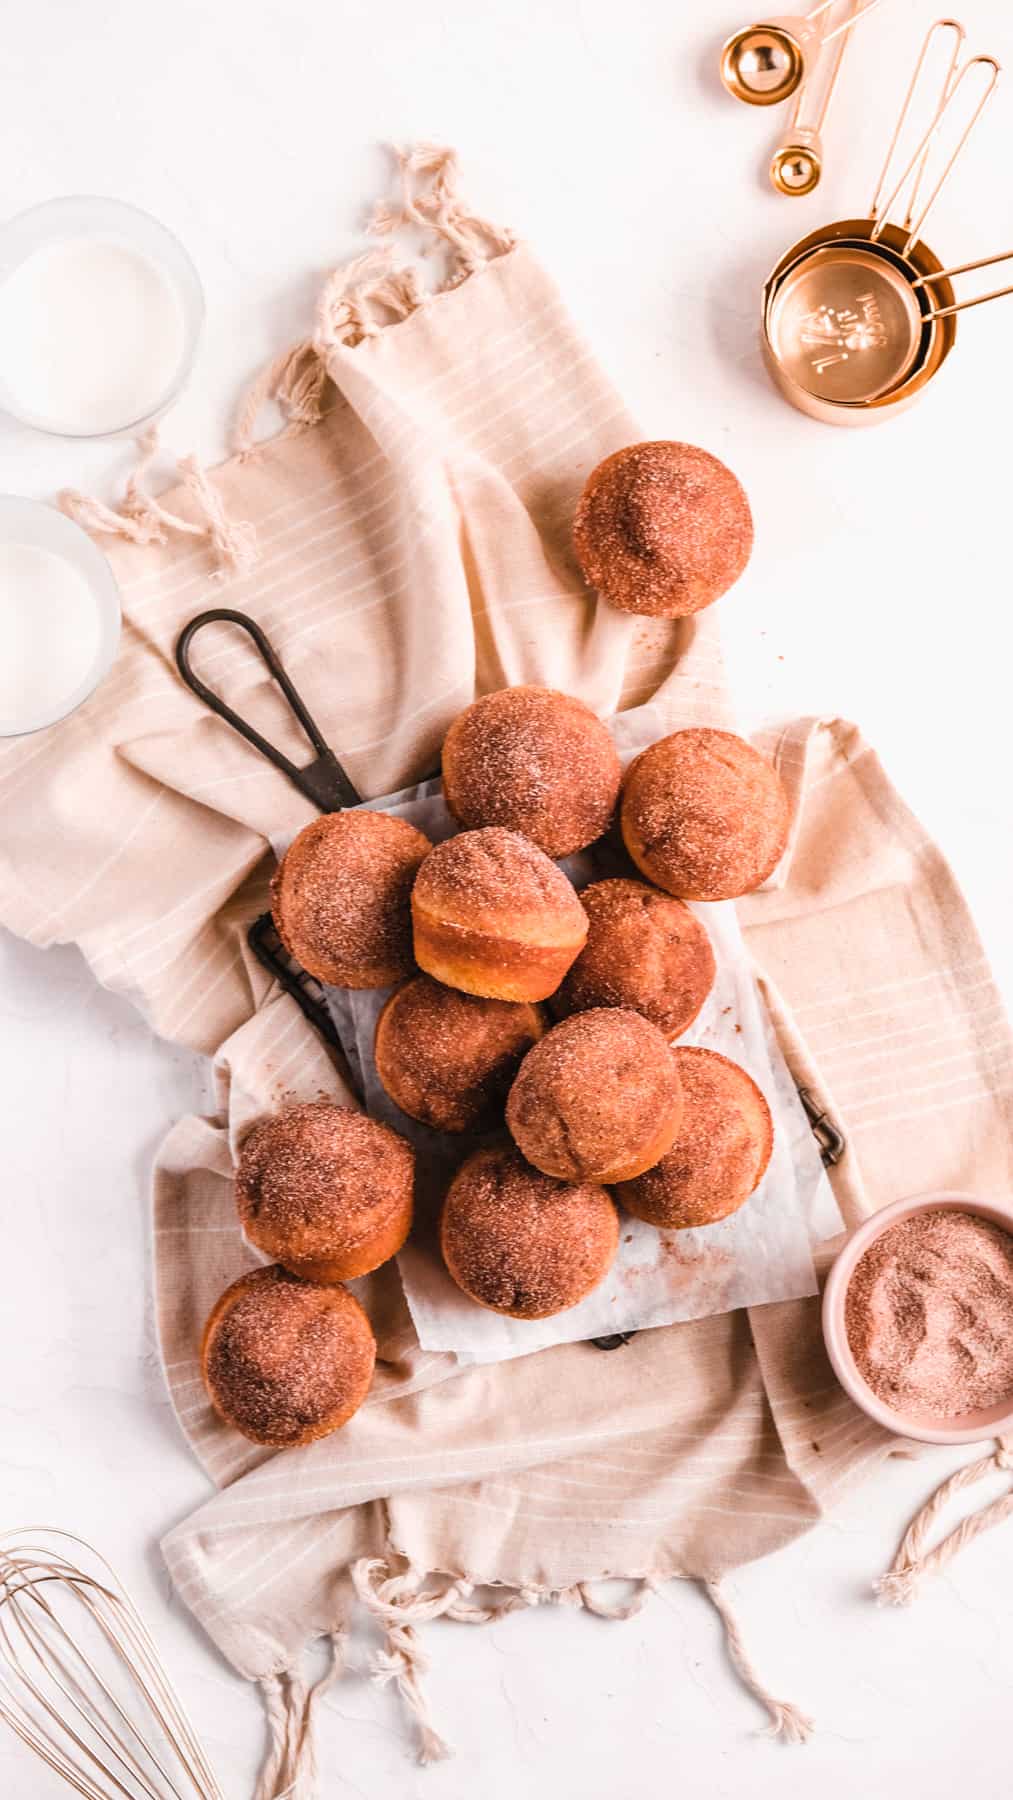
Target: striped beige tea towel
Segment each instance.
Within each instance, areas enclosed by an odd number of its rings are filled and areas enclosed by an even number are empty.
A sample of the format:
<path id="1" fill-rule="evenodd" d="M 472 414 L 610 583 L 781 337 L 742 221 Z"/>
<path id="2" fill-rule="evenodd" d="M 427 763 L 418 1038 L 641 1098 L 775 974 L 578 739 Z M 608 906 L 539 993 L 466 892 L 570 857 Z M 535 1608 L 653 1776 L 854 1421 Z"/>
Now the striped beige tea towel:
<path id="1" fill-rule="evenodd" d="M 426 1714 L 418 1625 L 441 1613 L 468 1623 L 552 1597 L 626 1614 L 669 1576 L 701 1578 L 726 1621 L 733 1661 L 786 1735 L 804 1735 L 805 1719 L 761 1688 L 745 1656 L 719 1578 L 815 1524 L 845 1487 L 889 1454 L 893 1442 L 839 1395 L 824 1358 L 813 1301 L 645 1332 L 612 1356 L 579 1344 L 476 1370 L 420 1351 L 390 1269 L 364 1284 L 381 1351 L 370 1401 L 336 1438 L 278 1457 L 255 1450 L 213 1418 L 196 1362 L 201 1323 L 214 1297 L 246 1265 L 230 1189 L 235 1140 L 250 1118 L 297 1095 L 352 1092 L 290 1001 L 276 991 L 245 950 L 244 926 L 266 903 L 269 836 L 298 829 L 312 809 L 177 682 L 171 648 L 184 621 L 216 602 L 251 611 L 265 627 L 362 793 L 388 793 L 431 769 L 450 718 L 479 691 L 531 679 L 580 693 L 602 714 L 654 699 L 661 729 L 728 719 L 714 611 L 686 624 L 646 623 L 613 612 L 585 592 L 573 564 L 567 527 L 580 486 L 597 460 L 638 435 L 528 250 L 466 210 L 448 153 L 424 149 L 402 159 L 403 193 L 376 220 L 387 247 L 327 283 L 314 335 L 269 369 L 242 416 L 239 454 L 212 477 L 188 458 L 178 487 L 155 500 L 140 468 L 118 511 L 72 495 L 66 505 L 105 537 L 124 592 L 125 631 L 117 669 L 92 701 L 57 729 L 0 753 L 0 918 L 34 942 L 78 941 L 101 981 L 132 996 L 164 1035 L 215 1054 L 219 1112 L 178 1124 L 161 1150 L 155 1185 L 157 1317 L 173 1406 L 219 1492 L 164 1543 L 180 1594 L 239 1672 L 263 1685 L 273 1740 L 260 1797 L 308 1792 L 313 1698 L 300 1674 L 307 1641 L 331 1638 L 338 1668 L 351 1607 L 366 1608 L 382 1634 L 374 1671 L 396 1683 L 418 1720 L 424 1757 L 443 1749 Z M 845 1215 L 931 1185 L 1008 1191 L 1011 1042 L 975 933 L 951 876 L 852 729 L 808 722 L 766 741 L 796 798 L 792 844 L 779 880 L 741 912 L 790 1066 L 839 1114 L 852 1144 L 835 1181 Z M 200 672 L 298 761 L 307 756 L 246 641 L 223 626 L 199 654 Z M 444 258 L 443 283 L 430 297 L 390 252 L 401 222 Z M 272 394 L 290 416 L 281 437 L 255 446 L 252 422 Z M 919 1566 L 920 1536 L 902 1546 L 895 1574 L 899 1592 Z M 637 1584 L 618 1606 L 597 1583 L 621 1575 Z"/>

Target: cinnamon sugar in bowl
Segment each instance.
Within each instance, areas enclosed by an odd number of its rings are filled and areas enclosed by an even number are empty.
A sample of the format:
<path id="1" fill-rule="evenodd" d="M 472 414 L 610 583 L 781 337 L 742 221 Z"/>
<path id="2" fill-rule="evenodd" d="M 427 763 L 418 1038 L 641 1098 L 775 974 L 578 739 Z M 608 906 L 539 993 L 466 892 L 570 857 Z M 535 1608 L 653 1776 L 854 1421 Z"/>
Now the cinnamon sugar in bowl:
<path id="1" fill-rule="evenodd" d="M 833 1369 L 844 1390 L 871 1418 L 902 1437 L 935 1444 L 969 1443 L 1013 1431 L 1013 1206 L 947 1191 L 896 1202 L 876 1213 L 848 1236 L 831 1269 L 824 1289 L 822 1315 L 824 1339 Z"/>

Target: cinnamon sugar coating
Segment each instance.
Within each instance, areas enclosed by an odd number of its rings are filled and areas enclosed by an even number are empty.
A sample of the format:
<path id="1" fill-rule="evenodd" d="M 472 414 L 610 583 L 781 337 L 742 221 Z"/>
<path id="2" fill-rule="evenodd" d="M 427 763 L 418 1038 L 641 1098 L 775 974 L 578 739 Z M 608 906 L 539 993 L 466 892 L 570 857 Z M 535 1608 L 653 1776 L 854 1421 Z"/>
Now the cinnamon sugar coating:
<path id="1" fill-rule="evenodd" d="M 723 463 L 700 447 L 664 440 L 633 445 L 612 454 L 593 471 L 577 504 L 573 532 L 575 552 L 585 578 L 609 603 L 628 612 L 673 618 L 692 614 L 711 604 L 738 579 L 750 558 L 754 524 L 742 485 Z"/>
<path id="2" fill-rule="evenodd" d="M 476 995 L 520 1001 L 541 1001 L 554 991 L 587 937 L 587 920 L 574 889 L 560 869 L 527 838 L 498 826 L 464 832 L 437 845 L 419 871 L 411 899 L 416 960 L 425 971 L 445 984 Z"/>
<path id="3" fill-rule="evenodd" d="M 621 811 L 622 834 L 629 854 L 646 878 L 673 895 L 704 902 L 737 897 L 757 888 L 774 870 L 786 849 L 790 818 L 787 794 L 774 768 L 740 736 L 721 730 L 694 728 L 673 733 L 642 752 L 626 772 Z"/>
<path id="4" fill-rule="evenodd" d="M 329 984 L 354 988 L 373 988 L 392 984 L 409 973 L 413 965 L 409 898 L 416 874 L 432 847 L 425 835 L 400 818 L 366 810 L 352 809 L 322 816 L 304 828 L 293 841 L 272 881 L 271 899 L 273 920 L 286 948 L 308 973 Z"/>
<path id="5" fill-rule="evenodd" d="M 773 1148 L 773 1124 L 764 1094 L 744 1069 L 719 1053 L 698 1047 L 682 1046 L 673 1051 L 684 1094 L 684 1109 L 678 1139 L 656 1166 L 616 1189 L 618 1199 L 628 1212 L 662 1229 L 680 1229 L 709 1225 L 735 1212 L 755 1190 L 767 1168 Z"/>
<path id="6" fill-rule="evenodd" d="M 919 1420 L 946 1421 L 1013 1402 L 1013 1237 L 990 1220 L 966 1211 L 938 1208 L 893 1221 L 871 1243 L 855 1267 L 845 1294 L 845 1323 L 850 1348 L 863 1379 L 884 1404 Z"/>
<path id="7" fill-rule="evenodd" d="M 374 1049 L 377 1072 L 386 1091 L 406 1115 L 440 1131 L 456 1133 L 486 1129 L 500 1117 L 510 1084 L 526 1051 L 542 1036 L 545 1027 L 542 1009 L 536 1005 L 473 996 L 447 987 L 425 975 L 419 975 L 391 996 L 378 1019 Z"/>
<path id="8" fill-rule="evenodd" d="M 202 1367 L 211 1403 L 222 1418 L 254 1443 L 280 1448 L 310 1443 L 343 1425 L 360 1406 L 370 1387 L 375 1361 L 375 1341 L 367 1317 L 355 1299 L 343 1287 L 325 1287 L 303 1282 L 276 1265 L 255 1270 L 238 1280 L 221 1296 L 206 1325 L 202 1350 Z"/>
<path id="9" fill-rule="evenodd" d="M 531 1168 L 513 1146 L 479 1150 L 462 1165 L 446 1196 L 441 1221 L 441 1247 L 448 1270 L 459 1287 L 482 1306 L 526 1320 L 546 1317 L 575 1305 L 604 1278 L 617 1252 L 619 1225 L 615 1206 L 603 1187 L 588 1183 L 569 1185 Z"/>
<path id="10" fill-rule="evenodd" d="M 249 1242 L 296 1274 L 317 1280 L 342 1280 L 372 1271 L 399 1249 L 411 1225 L 415 1155 L 410 1143 L 389 1127 L 352 1108 L 316 1101 L 297 1105 L 255 1124 L 241 1145 L 236 1181 L 236 1199 L 241 1223 Z"/>
<path id="11" fill-rule="evenodd" d="M 536 1167 L 563 1180 L 610 1182 L 630 1178 L 653 1165 L 673 1144 L 682 1118 L 682 1090 L 673 1054 L 662 1033 L 639 1013 L 619 1008 L 582 1011 L 558 1024 L 526 1056 L 511 1090 L 506 1109 L 507 1126 L 524 1156 Z"/>
<path id="12" fill-rule="evenodd" d="M 621 780 L 620 761 L 608 730 L 584 702 L 556 690 L 534 686 L 518 686 L 487 695 L 466 709 L 453 723 L 444 743 L 442 758 L 444 798 L 451 813 L 464 827 L 502 826 L 525 835 L 550 857 L 559 858 L 585 847 L 605 833 L 615 807 Z"/>
<path id="13" fill-rule="evenodd" d="M 590 922 L 587 943 L 549 1004 L 558 1018 L 597 1007 L 627 1007 L 644 1015 L 672 1040 L 685 1031 L 697 1016 L 712 987 L 715 975 L 714 953 L 704 927 L 682 902 L 639 881 L 611 878 L 586 887 L 579 895 Z"/>

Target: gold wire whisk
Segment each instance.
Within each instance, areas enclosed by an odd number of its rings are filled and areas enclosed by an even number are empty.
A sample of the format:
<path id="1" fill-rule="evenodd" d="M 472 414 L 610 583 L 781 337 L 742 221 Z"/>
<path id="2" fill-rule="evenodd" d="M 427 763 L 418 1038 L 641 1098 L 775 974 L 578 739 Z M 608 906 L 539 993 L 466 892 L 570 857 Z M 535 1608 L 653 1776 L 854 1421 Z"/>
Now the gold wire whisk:
<path id="1" fill-rule="evenodd" d="M 224 1800 L 224 1795 L 141 1616 L 106 1560 L 83 1540 L 69 1533 L 35 1528 L 0 1534 L 0 1716 L 31 1750 L 85 1800 Z"/>

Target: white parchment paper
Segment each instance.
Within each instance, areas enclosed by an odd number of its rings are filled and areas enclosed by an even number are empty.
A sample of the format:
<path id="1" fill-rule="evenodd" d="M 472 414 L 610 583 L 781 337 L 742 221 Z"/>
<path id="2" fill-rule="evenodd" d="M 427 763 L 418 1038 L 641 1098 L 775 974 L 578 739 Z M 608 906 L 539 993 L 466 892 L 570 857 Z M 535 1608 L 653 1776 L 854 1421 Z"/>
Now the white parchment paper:
<path id="1" fill-rule="evenodd" d="M 710 1227 L 666 1233 L 621 1213 L 619 1252 L 606 1280 L 577 1307 L 542 1321 L 518 1321 L 477 1306 L 452 1283 L 438 1252 L 437 1225 L 440 1200 L 455 1169 L 484 1138 L 444 1136 L 406 1117 L 379 1084 L 372 1052 L 376 1021 L 390 991 L 327 990 L 328 1003 L 367 1110 L 411 1139 L 417 1151 L 417 1217 L 413 1235 L 398 1258 L 408 1305 L 423 1349 L 456 1352 L 462 1361 L 500 1361 L 551 1345 L 646 1328 L 816 1293 L 812 1245 L 840 1229 L 842 1223 L 809 1125 L 777 1043 L 753 975 L 733 903 L 691 904 L 713 943 L 717 966 L 715 986 L 698 1019 L 678 1042 L 715 1049 L 745 1067 L 766 1095 L 774 1123 L 774 1148 L 769 1168 L 757 1191 L 738 1213 Z M 436 842 L 457 830 L 443 802 L 438 780 L 368 804 L 406 818 Z M 609 725 L 624 763 L 667 730 L 653 705 L 617 717 Z M 562 864 L 578 888 L 607 875 L 631 873 L 616 847 L 607 843 Z"/>

